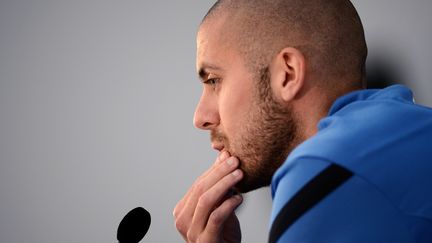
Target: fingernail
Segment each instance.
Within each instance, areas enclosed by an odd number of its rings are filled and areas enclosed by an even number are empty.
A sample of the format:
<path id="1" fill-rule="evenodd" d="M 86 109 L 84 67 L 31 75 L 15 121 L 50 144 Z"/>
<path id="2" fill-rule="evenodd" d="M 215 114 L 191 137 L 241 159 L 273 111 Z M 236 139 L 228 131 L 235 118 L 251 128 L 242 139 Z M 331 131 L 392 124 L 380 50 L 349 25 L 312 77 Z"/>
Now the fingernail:
<path id="1" fill-rule="evenodd" d="M 240 170 L 236 169 L 238 170 L 236 170 L 233 172 L 231 173 L 236 177 L 240 176 L 241 173 Z"/>
<path id="2" fill-rule="evenodd" d="M 233 157 L 229 158 L 227 161 L 228 165 L 232 166 L 233 165 L 236 163 L 236 159 Z"/>

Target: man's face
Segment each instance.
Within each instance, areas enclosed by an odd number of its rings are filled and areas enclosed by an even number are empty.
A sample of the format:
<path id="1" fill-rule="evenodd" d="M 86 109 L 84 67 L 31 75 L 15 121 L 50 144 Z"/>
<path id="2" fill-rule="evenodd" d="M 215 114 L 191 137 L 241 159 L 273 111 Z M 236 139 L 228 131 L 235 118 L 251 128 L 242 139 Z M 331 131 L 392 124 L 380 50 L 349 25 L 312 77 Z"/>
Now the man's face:
<path id="1" fill-rule="evenodd" d="M 194 117 L 194 125 L 199 128 L 211 131 L 211 139 L 213 148 L 221 151 L 225 150 L 240 160 L 240 167 L 244 173 L 244 179 L 236 186 L 239 191 L 246 192 L 270 184 L 272 175 L 285 159 L 293 147 L 297 136 L 295 122 L 290 108 L 280 105 L 273 97 L 269 82 L 270 76 L 268 67 L 251 73 L 247 67 L 243 59 L 223 34 L 221 21 L 212 21 L 212 25 L 203 25 L 199 32 L 197 40 L 197 69 L 204 84 L 203 92 Z"/>

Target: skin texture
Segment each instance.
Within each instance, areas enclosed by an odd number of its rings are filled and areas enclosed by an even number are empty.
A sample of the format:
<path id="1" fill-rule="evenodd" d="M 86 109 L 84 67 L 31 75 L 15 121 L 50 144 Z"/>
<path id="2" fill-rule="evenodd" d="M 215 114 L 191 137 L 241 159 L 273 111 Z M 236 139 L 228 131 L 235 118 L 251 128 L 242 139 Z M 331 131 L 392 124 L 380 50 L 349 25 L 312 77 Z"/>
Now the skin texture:
<path id="1" fill-rule="evenodd" d="M 274 96 L 270 89 L 269 82 L 269 69 L 265 68 L 262 72 L 259 84 L 253 88 L 252 98 L 250 110 L 246 113 L 244 117 L 236 117 L 236 113 L 231 112 L 229 108 L 220 113 L 220 120 L 224 120 L 225 117 L 235 119 L 236 123 L 225 123 L 225 127 L 219 126 L 212 128 L 203 125 L 206 121 L 201 119 L 201 113 L 196 112 L 196 124 L 203 129 L 211 129 L 211 142 L 221 149 L 228 151 L 240 160 L 240 168 L 244 173 L 244 178 L 234 188 L 240 192 L 248 192 L 260 187 L 269 185 L 271 177 L 287 156 L 299 139 L 295 118 L 291 108 L 282 106 L 276 101 Z M 234 129 L 227 129 L 228 131 L 233 130 L 233 133 L 224 132 L 226 127 Z M 226 79 L 225 82 L 229 83 L 232 80 Z M 218 120 L 216 124 L 222 124 Z M 226 98 L 220 97 L 222 101 Z"/>
<path id="2" fill-rule="evenodd" d="M 356 57 L 342 57 L 329 64 L 329 60 L 340 56 L 337 50 L 331 57 L 332 43 L 311 42 L 301 33 L 287 31 L 286 27 L 278 27 L 279 19 L 273 20 L 268 16 L 260 13 L 276 9 L 272 1 L 252 1 L 264 3 L 256 5 L 248 1 L 223 1 L 215 6 L 201 24 L 197 37 L 197 71 L 203 83 L 203 92 L 195 112 L 194 123 L 196 127 L 210 132 L 213 147 L 221 152 L 212 166 L 198 178 L 174 209 L 176 227 L 186 242 L 241 242 L 240 225 L 234 211 L 242 201 L 242 197 L 235 192 L 247 192 L 269 184 L 272 176 L 289 154 L 297 145 L 317 132 L 316 126 L 319 120 L 326 115 L 330 106 L 337 97 L 362 86 L 364 53 L 361 40 L 343 49 L 352 51 Z M 345 15 L 353 14 L 348 3 L 342 0 L 335 0 L 332 6 L 337 10 L 346 6 Z M 342 45 L 348 45 L 351 38 L 362 37 L 362 29 L 340 42 L 338 36 L 333 37 Z M 318 7 L 310 3 L 310 13 L 322 14 Z M 294 4 L 299 4 L 298 9 L 304 9 L 304 1 L 288 0 Z M 330 27 L 334 18 L 322 15 L 318 20 L 329 20 Z M 328 7 L 328 1 L 315 0 L 310 2 L 321 3 L 321 7 Z M 309 51 L 319 48 L 331 48 L 327 50 L 322 49 L 315 53 Z M 338 30 L 345 34 L 342 27 L 338 25 Z M 348 20 L 347 29 L 353 26 Z M 338 34 L 329 29 L 326 33 Z M 306 47 L 297 43 L 307 43 Z M 346 63 L 343 66 L 333 64 Z"/>
<path id="3" fill-rule="evenodd" d="M 229 169 L 220 169 L 220 159 L 202 176 L 197 180 L 185 196 L 175 208 L 174 213 L 177 228 L 187 242 L 239 242 L 241 238 L 239 222 L 233 210 L 242 202 L 240 195 L 232 196 L 230 192 L 234 188 L 239 191 L 246 192 L 269 184 L 272 175 L 295 145 L 299 143 L 298 133 L 293 109 L 283 103 L 294 100 L 302 86 L 305 69 L 305 59 L 296 49 L 288 48 L 281 53 L 271 66 L 262 70 L 259 80 L 249 73 L 239 53 L 229 47 L 219 47 L 217 27 L 218 23 L 214 23 L 211 28 L 202 27 L 198 37 L 197 70 L 206 69 L 205 73 L 201 71 L 204 80 L 217 79 L 210 82 L 205 82 L 201 99 L 197 107 L 194 119 L 194 123 L 197 127 L 211 132 L 213 146 L 222 151 L 222 159 L 231 153 L 235 162 Z M 233 169 L 242 175 L 234 180 L 232 174 Z M 274 70 L 276 78 L 271 82 L 270 69 Z M 276 93 L 272 92 L 271 83 L 280 90 Z"/>
<path id="4" fill-rule="evenodd" d="M 215 24 L 208 28 L 202 27 L 202 31 L 198 36 L 198 43 L 197 68 L 202 75 L 203 80 L 212 80 L 211 83 L 204 84 L 204 91 L 196 110 L 194 121 L 195 126 L 201 129 L 210 130 L 212 143 L 215 148 L 228 151 L 240 160 L 240 168 L 245 172 L 243 180 L 235 187 L 241 192 L 246 192 L 270 184 L 270 178 L 292 148 L 297 133 L 292 109 L 281 105 L 277 102 L 270 88 L 269 68 L 264 68 L 261 72 L 258 82 L 250 82 L 255 78 L 248 72 L 241 56 L 230 47 L 217 48 L 221 42 L 218 34 L 222 29 L 218 30 Z M 206 68 L 210 65 L 218 70 Z M 220 26 L 224 26 L 224 21 L 220 21 Z"/>
<path id="5" fill-rule="evenodd" d="M 229 190 L 242 179 L 243 173 L 237 169 L 239 162 L 235 157 L 230 157 L 229 152 L 224 152 L 218 156 L 212 167 L 197 179 L 191 188 L 183 198 L 177 205 L 174 211 L 174 216 L 176 219 L 176 227 L 184 238 L 186 242 L 205 242 L 209 243 L 222 242 L 240 242 L 241 238 L 240 225 L 237 218 L 233 212 L 236 207 L 243 201 L 240 195 L 233 196 L 229 195 Z"/>

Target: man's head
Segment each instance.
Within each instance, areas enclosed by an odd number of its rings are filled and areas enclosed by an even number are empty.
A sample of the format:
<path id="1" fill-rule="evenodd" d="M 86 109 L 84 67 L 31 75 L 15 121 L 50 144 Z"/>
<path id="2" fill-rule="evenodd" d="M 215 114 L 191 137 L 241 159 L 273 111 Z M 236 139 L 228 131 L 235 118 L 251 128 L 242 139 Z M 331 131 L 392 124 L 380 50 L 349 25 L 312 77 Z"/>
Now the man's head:
<path id="1" fill-rule="evenodd" d="M 204 85 L 203 94 L 195 112 L 194 123 L 197 127 L 211 131 L 213 147 L 220 150 L 226 150 L 240 159 L 245 178 L 238 186 L 241 191 L 247 191 L 269 184 L 272 175 L 285 159 L 292 149 L 316 131 L 316 124 L 321 117 L 325 115 L 330 105 L 336 97 L 348 91 L 364 87 L 364 65 L 367 51 L 362 26 L 356 11 L 348 0 L 223 0 L 217 2 L 210 10 L 201 24 L 197 39 L 197 68 Z"/>

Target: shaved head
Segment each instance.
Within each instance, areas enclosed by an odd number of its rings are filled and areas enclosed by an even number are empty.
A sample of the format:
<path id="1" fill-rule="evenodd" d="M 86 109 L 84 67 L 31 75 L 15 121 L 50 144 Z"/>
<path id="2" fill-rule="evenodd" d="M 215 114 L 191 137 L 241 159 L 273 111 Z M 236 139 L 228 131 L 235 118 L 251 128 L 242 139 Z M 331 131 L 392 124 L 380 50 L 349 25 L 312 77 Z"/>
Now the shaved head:
<path id="1" fill-rule="evenodd" d="M 324 87 L 334 87 L 334 85 L 355 88 L 360 88 L 365 85 L 365 63 L 367 52 L 363 28 L 359 17 L 355 9 L 349 0 L 219 0 L 212 7 L 203 20 L 201 27 L 210 29 L 214 21 L 223 21 L 223 32 L 219 34 L 226 45 L 230 45 L 240 53 L 251 72 L 259 76 L 261 71 L 270 63 L 274 56 L 285 47 L 293 47 L 301 51 L 307 60 L 307 72 L 312 82 L 317 80 L 316 85 Z"/>
<path id="2" fill-rule="evenodd" d="M 203 92 L 195 113 L 194 122 L 196 127 L 211 131 L 211 140 L 214 148 L 227 151 L 233 156 L 239 159 L 239 167 L 244 174 L 242 181 L 236 184 L 236 188 L 243 193 L 270 184 L 272 176 L 295 147 L 317 132 L 317 124 L 321 118 L 325 116 L 336 98 L 346 93 L 363 87 L 365 78 L 364 69 L 367 51 L 362 24 L 356 11 L 349 0 L 218 0 L 202 21 L 197 37 L 197 72 L 203 84 Z"/>

